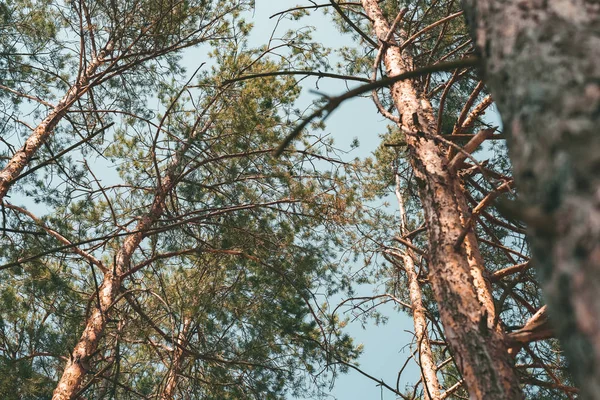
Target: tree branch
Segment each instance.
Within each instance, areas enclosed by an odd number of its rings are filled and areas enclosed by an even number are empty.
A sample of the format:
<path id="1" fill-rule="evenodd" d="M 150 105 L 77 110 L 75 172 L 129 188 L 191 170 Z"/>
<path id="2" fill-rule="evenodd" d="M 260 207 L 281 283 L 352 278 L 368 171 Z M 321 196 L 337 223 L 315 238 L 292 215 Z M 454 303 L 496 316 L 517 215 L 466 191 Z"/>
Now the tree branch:
<path id="1" fill-rule="evenodd" d="M 460 60 L 445 62 L 427 66 L 410 71 L 391 77 L 383 78 L 377 81 L 362 85 L 339 96 L 328 99 L 327 103 L 319 108 L 300 123 L 283 141 L 276 151 L 274 156 L 279 157 L 285 149 L 302 131 L 307 126 L 315 119 L 321 117 L 325 112 L 327 114 L 324 119 L 328 116 L 345 101 L 378 88 L 389 86 L 399 81 L 410 79 L 432 73 L 479 65 L 479 58 L 474 56 L 470 56 Z"/>

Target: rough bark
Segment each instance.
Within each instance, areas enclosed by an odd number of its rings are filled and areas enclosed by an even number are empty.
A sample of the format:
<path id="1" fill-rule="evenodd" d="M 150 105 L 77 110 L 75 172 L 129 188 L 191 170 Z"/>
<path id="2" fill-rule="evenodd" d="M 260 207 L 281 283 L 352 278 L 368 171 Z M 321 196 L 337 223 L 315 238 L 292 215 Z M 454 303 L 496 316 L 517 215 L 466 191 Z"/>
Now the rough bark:
<path id="1" fill-rule="evenodd" d="M 489 317 L 486 307 L 480 302 L 473 282 L 472 269 L 464 245 L 454 247 L 463 229 L 461 222 L 461 192 L 456 190 L 459 185 L 456 175 L 448 167 L 448 162 L 442 149 L 435 141 L 436 129 L 435 117 L 429 100 L 420 94 L 412 81 L 399 81 L 392 86 L 392 95 L 401 117 L 400 126 L 406 134 L 406 140 L 419 188 L 429 234 L 429 276 L 436 300 L 440 306 L 440 313 L 447 339 L 472 398 L 499 399 L 520 399 L 522 395 L 517 378 L 511 365 L 501 332 L 489 324 Z M 410 54 L 406 51 L 401 52 L 395 42 L 384 49 L 383 59 L 388 76 L 394 76 L 410 70 L 413 64 Z M 376 0 L 362 0 L 362 4 L 379 38 L 385 38 L 389 30 L 389 25 L 382 13 Z"/>
<path id="2" fill-rule="evenodd" d="M 600 5 L 593 1 L 575 0 L 521 1 L 463 0 L 464 5 L 476 44 L 482 58 L 485 80 L 498 106 L 508 138 L 509 151 L 520 198 L 514 213 L 527 223 L 534 264 L 537 270 L 557 335 L 561 341 L 574 378 L 581 387 L 583 398 L 600 398 L 600 238 L 600 136 L 597 131 L 600 124 Z"/>
<path id="3" fill-rule="evenodd" d="M 73 103 L 80 99 L 89 89 L 90 79 L 98 69 L 105 62 L 105 58 L 110 52 L 113 45 L 109 43 L 96 57 L 92 59 L 77 81 L 67 92 L 54 108 L 50 112 L 34 130 L 32 134 L 28 137 L 23 146 L 14 154 L 0 173 L 0 201 L 4 198 L 12 184 L 28 164 L 30 159 L 34 156 L 37 151 L 48 139 L 52 135 L 53 131 L 60 121 L 65 115 Z"/>

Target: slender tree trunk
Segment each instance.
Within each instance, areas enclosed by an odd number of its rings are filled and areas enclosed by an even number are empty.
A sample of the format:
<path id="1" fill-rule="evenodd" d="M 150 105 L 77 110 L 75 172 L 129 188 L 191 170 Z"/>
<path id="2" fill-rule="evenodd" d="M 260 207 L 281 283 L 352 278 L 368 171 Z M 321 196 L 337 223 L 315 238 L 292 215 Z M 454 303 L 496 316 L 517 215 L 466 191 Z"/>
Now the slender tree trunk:
<path id="1" fill-rule="evenodd" d="M 415 340 L 417 343 L 419 366 L 421 371 L 421 377 L 423 384 L 424 400 L 440 400 L 440 388 L 439 381 L 437 377 L 437 367 L 434 360 L 428 334 L 426 313 L 422 301 L 421 288 L 418 281 L 414 263 L 413 255 L 406 253 L 396 255 L 400 260 L 407 277 L 408 283 L 409 295 L 411 302 L 412 311 L 415 334 Z"/>
<path id="2" fill-rule="evenodd" d="M 394 254 L 402 263 L 402 267 L 406 274 L 408 282 L 409 295 L 411 302 L 415 335 L 415 339 L 417 343 L 419 365 L 421 372 L 421 376 L 424 388 L 424 400 L 440 400 L 440 385 L 437 376 L 437 368 L 432 351 L 428 333 L 426 311 L 422 301 L 422 297 L 421 288 L 418 281 L 418 276 L 415 268 L 413 255 L 409 251 L 401 254 Z M 401 234 L 406 235 L 405 211 L 403 199 L 400 190 L 400 180 L 398 175 L 396 175 L 396 194 L 398 201 L 401 218 Z"/>
<path id="3" fill-rule="evenodd" d="M 183 326 L 176 341 L 176 345 L 173 350 L 173 357 L 167 378 L 165 388 L 161 396 L 161 400 L 172 400 L 174 397 L 185 357 L 184 350 L 187 341 L 186 339 L 192 322 L 190 318 L 186 317 L 184 320 Z"/>
<path id="4" fill-rule="evenodd" d="M 600 223 L 600 54 L 600 6 L 594 1 L 576 0 L 520 1 L 464 0 L 463 4 L 482 59 L 486 82 L 498 106 L 508 138 L 509 151 L 520 196 L 519 205 L 508 210 L 527 223 L 534 262 L 548 303 L 553 326 L 563 346 L 575 379 L 582 389 L 584 398 L 600 398 Z"/>
<path id="5" fill-rule="evenodd" d="M 521 399 L 522 395 L 517 378 L 511 365 L 501 332 L 489 324 L 488 310 L 480 301 L 474 285 L 472 273 L 464 243 L 460 246 L 455 246 L 462 232 L 460 191 L 455 190 L 458 186 L 456 174 L 450 171 L 444 152 L 432 138 L 437 134 L 434 114 L 429 100 L 419 94 L 413 81 L 400 81 L 392 86 L 392 95 L 401 116 L 401 127 L 406 133 L 406 140 L 424 208 L 429 237 L 429 276 L 449 344 L 466 383 L 471 397 L 479 399 Z M 394 76 L 410 70 L 413 63 L 409 52 L 401 52 L 395 42 L 384 49 L 383 59 L 388 76 Z M 361 0 L 365 11 L 373 23 L 375 32 L 380 39 L 386 37 L 390 27 L 379 7 L 377 0 Z"/>
<path id="6" fill-rule="evenodd" d="M 104 64 L 106 55 L 111 52 L 112 44 L 109 43 L 105 49 L 101 51 L 97 57 L 93 58 L 76 82 L 67 92 L 59 102 L 34 130 L 25 143 L 12 157 L 4 168 L 0 172 L 0 201 L 4 198 L 13 182 L 20 174 L 40 147 L 45 143 L 52 134 L 56 126 L 65 115 L 73 103 L 82 97 L 89 90 L 90 79 L 100 66 Z"/>
<path id="7" fill-rule="evenodd" d="M 132 234 L 128 236 L 117 253 L 112 271 L 105 273 L 104 278 L 99 290 L 100 306 L 95 308 L 88 319 L 83 333 L 73 352 L 53 395 L 53 400 L 65 400 L 74 398 L 82 382 L 85 375 L 89 371 L 90 359 L 96 351 L 100 340 L 105 331 L 108 310 L 113 304 L 120 289 L 122 275 L 128 271 L 132 255 L 156 220 L 163 214 L 164 202 L 166 197 L 176 183 L 175 179 L 180 158 L 176 156 L 158 185 L 154 199 L 149 211 L 138 223 Z M 207 130 L 211 123 L 207 123 L 201 131 Z M 182 154 L 187 150 L 190 144 L 185 144 Z"/>
<path id="8" fill-rule="evenodd" d="M 196 122 L 195 129 L 190 138 L 173 158 L 162 179 L 158 179 L 153 202 L 147 214 L 141 218 L 131 235 L 127 236 L 122 246 L 117 253 L 112 271 L 105 272 L 103 281 L 99 289 L 100 304 L 95 307 L 88 319 L 83 333 L 73 352 L 60 380 L 54 392 L 52 400 L 65 400 L 74 398 L 82 382 L 85 375 L 89 370 L 89 360 L 95 353 L 106 326 L 107 313 L 119 292 L 123 274 L 128 272 L 133 253 L 156 221 L 160 218 L 164 210 L 164 201 L 177 182 L 178 170 L 184 155 L 190 147 L 195 137 L 207 131 L 212 126 L 212 121 L 208 120 L 200 129 L 198 125 L 200 118 Z"/>

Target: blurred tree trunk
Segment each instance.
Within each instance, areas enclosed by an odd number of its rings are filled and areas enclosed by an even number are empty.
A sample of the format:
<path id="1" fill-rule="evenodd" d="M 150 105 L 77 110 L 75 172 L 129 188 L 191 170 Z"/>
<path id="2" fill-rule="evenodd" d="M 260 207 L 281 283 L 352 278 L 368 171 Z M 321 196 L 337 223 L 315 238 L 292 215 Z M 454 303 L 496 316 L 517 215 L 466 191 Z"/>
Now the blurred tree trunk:
<path id="1" fill-rule="evenodd" d="M 499 399 L 520 399 L 522 395 L 518 380 L 510 362 L 501 329 L 494 325 L 485 300 L 479 296 L 487 286 L 477 280 L 479 276 L 477 258 L 471 257 L 478 251 L 477 244 L 470 241 L 460 243 L 463 229 L 461 212 L 462 206 L 466 204 L 455 173 L 449 169 L 445 153 L 435 139 L 437 134 L 435 116 L 429 100 L 419 92 L 413 81 L 406 80 L 395 83 L 392 88 L 392 94 L 396 107 L 401 115 L 400 128 L 404 131 L 424 210 L 429 234 L 429 277 L 440 312 L 447 338 L 472 398 Z M 412 69 L 413 61 L 409 51 L 402 51 L 393 39 L 383 45 L 383 59 L 388 76 L 396 76 Z M 364 10 L 372 22 L 375 33 L 381 41 L 386 41 L 390 27 L 376 0 L 362 0 Z"/>
<path id="2" fill-rule="evenodd" d="M 581 387 L 585 398 L 600 398 L 600 303 L 598 299 L 600 284 L 600 138 L 598 131 L 600 124 L 600 8 L 597 2 L 579 0 L 571 2 L 552 0 L 544 2 L 465 0 L 463 4 L 482 59 L 486 81 L 500 111 L 508 137 L 510 155 L 519 192 L 518 206 L 507 206 L 507 211 L 527 223 L 534 261 L 545 294 L 554 328 L 563 345 L 575 379 Z"/>

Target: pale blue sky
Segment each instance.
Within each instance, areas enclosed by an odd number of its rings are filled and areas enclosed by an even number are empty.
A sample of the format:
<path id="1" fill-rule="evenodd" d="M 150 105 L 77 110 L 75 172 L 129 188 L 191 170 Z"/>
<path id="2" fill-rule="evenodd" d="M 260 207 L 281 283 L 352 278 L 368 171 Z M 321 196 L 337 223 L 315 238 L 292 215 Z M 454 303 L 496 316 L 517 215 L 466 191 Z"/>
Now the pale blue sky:
<path id="1" fill-rule="evenodd" d="M 411 352 L 407 346 L 411 341 L 413 328 L 412 319 L 396 310 L 389 303 L 381 307 L 381 312 L 389 317 L 389 322 L 384 325 L 369 324 L 363 329 L 358 321 L 348 325 L 347 332 L 354 337 L 355 341 L 364 345 L 364 352 L 359 361 L 361 369 L 377 379 L 382 379 L 391 386 L 395 386 L 398 372 Z M 379 144 L 379 134 L 385 132 L 388 122 L 379 114 L 370 98 L 358 98 L 346 102 L 327 119 L 325 132 L 331 133 L 339 147 L 348 149 L 352 140 L 357 137 L 361 146 L 351 153 L 349 157 L 367 157 Z M 342 400 L 382 399 L 389 400 L 397 398 L 392 393 L 377 386 L 377 383 L 355 371 L 351 371 L 346 375 L 339 377 L 330 393 L 335 398 Z M 299 4 L 310 5 L 309 1 L 293 0 L 280 1 L 266 0 L 256 0 L 256 9 L 251 19 L 254 23 L 255 28 L 252 35 L 252 46 L 266 43 L 276 23 L 276 19 L 268 19 L 271 15 Z M 281 32 L 294 26 L 301 27 L 307 24 L 316 27 L 314 38 L 326 46 L 334 48 L 353 44 L 349 35 L 343 35 L 338 31 L 329 18 L 320 11 L 311 11 L 311 15 L 294 24 L 280 26 Z M 321 79 L 319 83 L 319 92 L 331 95 L 341 94 L 347 89 L 344 81 Z M 399 386 L 402 391 L 406 383 L 415 383 L 418 379 L 418 370 L 415 364 L 411 362 L 404 372 Z M 307 105 L 318 96 L 309 89 L 315 89 L 313 80 L 308 79 L 303 81 L 303 94 L 299 102 Z M 357 296 L 372 296 L 374 288 L 369 286 L 361 286 L 357 292 Z"/>
<path id="2" fill-rule="evenodd" d="M 398 372 L 410 354 L 408 346 L 412 338 L 412 319 L 396 310 L 389 303 L 381 307 L 381 312 L 389 317 L 389 323 L 378 326 L 369 323 L 364 329 L 358 321 L 349 325 L 346 330 L 355 340 L 357 344 L 362 343 L 365 351 L 359 361 L 361 369 L 372 376 L 395 387 Z M 358 138 L 361 146 L 349 154 L 348 158 L 369 156 L 379 143 L 379 134 L 385 132 L 387 122 L 377 111 L 371 100 L 367 98 L 358 98 L 346 102 L 328 118 L 325 132 L 330 133 L 335 139 L 337 146 L 347 150 L 354 138 Z M 396 398 L 390 391 L 383 390 L 373 381 L 353 370 L 346 375 L 339 377 L 330 393 L 333 398 L 344 400 L 380 399 L 391 400 Z M 257 0 L 254 15 L 247 16 L 255 25 L 252 35 L 252 45 L 261 45 L 267 42 L 276 23 L 276 19 L 268 19 L 273 14 L 298 4 L 309 5 L 309 0 Z M 313 25 L 316 29 L 315 38 L 325 45 L 333 48 L 353 44 L 349 35 L 342 35 L 328 18 L 319 9 L 295 24 L 295 26 Z M 336 80 L 320 79 L 318 92 L 334 95 L 343 93 L 347 88 L 344 82 Z M 309 90 L 315 88 L 315 79 L 305 79 L 303 83 L 303 93 L 300 99 L 300 105 L 307 106 L 318 96 Z M 399 386 L 402 391 L 406 383 L 415 383 L 418 379 L 418 369 L 412 362 L 405 370 Z M 198 53 L 195 49 L 194 53 L 186 51 L 183 62 L 190 70 L 194 70 L 201 61 L 198 57 Z M 95 163 L 95 167 L 105 166 L 102 176 L 103 181 L 117 175 L 113 167 L 99 159 Z M 15 195 L 16 200 L 34 210 L 40 208 L 25 196 Z M 374 288 L 366 285 L 357 289 L 357 296 L 372 296 Z M 280 25 L 280 33 L 293 27 L 293 25 Z"/>

